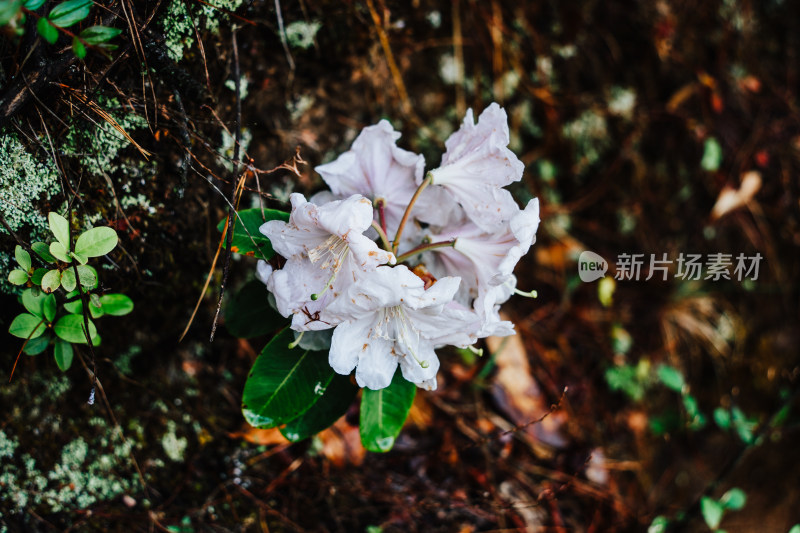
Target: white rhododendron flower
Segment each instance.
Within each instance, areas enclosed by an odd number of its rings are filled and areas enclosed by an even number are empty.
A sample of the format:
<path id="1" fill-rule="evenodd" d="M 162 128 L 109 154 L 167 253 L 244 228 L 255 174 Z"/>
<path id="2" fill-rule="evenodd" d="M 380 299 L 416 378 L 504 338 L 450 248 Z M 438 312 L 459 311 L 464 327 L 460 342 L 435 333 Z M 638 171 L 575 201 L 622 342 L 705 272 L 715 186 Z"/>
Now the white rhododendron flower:
<path id="1" fill-rule="evenodd" d="M 361 273 L 374 269 L 379 265 L 394 262 L 394 254 L 380 249 L 377 244 L 362 234 L 370 226 L 372 219 L 372 206 L 369 200 L 359 195 L 354 195 L 345 200 L 335 201 L 319 206 L 306 201 L 303 195 L 294 192 L 290 197 L 292 211 L 288 222 L 273 220 L 263 224 L 259 230 L 269 238 L 274 250 L 288 260 L 284 267 L 271 273 L 267 280 L 268 289 L 274 294 L 278 311 L 284 316 L 292 316 L 292 328 L 298 331 L 326 329 L 336 324 L 328 319 L 325 309 L 347 286 L 355 281 Z M 261 274 L 267 274 L 262 267 Z"/>
<path id="2" fill-rule="evenodd" d="M 461 128 L 445 142 L 446 150 L 440 167 L 429 172 L 432 184 L 446 189 L 464 209 L 468 217 L 478 226 L 487 231 L 495 231 L 511 218 L 519 210 L 509 191 L 501 188 L 521 179 L 525 166 L 507 147 L 509 143 L 509 134 L 506 112 L 494 102 L 480 116 L 477 124 L 474 123 L 472 109 L 468 110 Z"/>
<path id="3" fill-rule="evenodd" d="M 434 249 L 423 256 L 432 274 L 439 276 L 450 275 L 458 275 L 462 277 L 462 286 L 459 292 L 459 301 L 463 302 L 477 297 L 480 290 L 499 285 L 509 280 L 516 265 L 521 257 L 525 255 L 535 240 L 535 235 L 539 222 L 539 204 L 537 199 L 532 199 L 524 210 L 517 208 L 517 212 L 505 226 L 499 231 L 491 233 L 485 231 L 470 221 L 444 228 L 440 233 L 428 235 L 433 242 L 454 240 L 453 246 Z"/>
<path id="4" fill-rule="evenodd" d="M 258 263 L 257 276 L 273 294 L 278 312 L 292 319 L 291 328 L 299 333 L 295 343 L 301 342 L 303 332 L 333 329 L 328 362 L 336 372 L 347 375 L 354 371 L 358 385 L 376 390 L 389 386 L 399 365 L 403 378 L 423 388 L 435 390 L 440 362 L 435 350 L 447 346 L 470 347 L 481 338 L 514 334 L 514 324 L 500 318 L 500 306 L 518 291 L 513 270 L 534 242 L 539 222 L 539 202 L 534 198 L 521 210 L 505 186 L 521 179 L 524 166 L 508 148 L 509 136 L 506 112 L 494 102 L 475 121 L 470 109 L 459 130 L 448 139 L 441 166 L 425 174 L 423 157 L 396 146 L 400 136 L 385 119 L 362 130 L 350 149 L 331 162 L 316 168 L 330 189 L 316 194 L 308 201 L 300 194 L 291 194 L 292 211 L 288 222 L 272 220 L 260 228 L 286 262 Z"/>
<path id="5" fill-rule="evenodd" d="M 336 197 L 346 197 L 356 193 L 371 199 L 376 204 L 382 202 L 387 233 L 392 236 L 397 228 L 408 204 L 417 187 L 416 179 L 421 178 L 424 168 L 424 157 L 402 149 L 395 145 L 401 134 L 395 131 L 388 121 L 382 119 L 378 124 L 364 128 L 349 150 L 331 162 L 315 168 Z M 375 209 L 375 219 L 379 224 L 379 210 Z"/>
<path id="6" fill-rule="evenodd" d="M 357 384 L 376 390 L 388 386 L 399 363 L 404 378 L 431 390 L 436 389 L 436 374 L 440 364 L 434 349 L 436 344 L 460 342 L 468 338 L 462 333 L 468 315 L 447 306 L 458 288 L 460 280 L 454 277 L 442 278 L 426 290 L 423 281 L 404 266 L 392 267 L 380 267 L 366 275 L 346 290 L 342 297 L 329 306 L 328 312 L 340 321 L 333 335 L 329 357 L 330 364 L 336 372 L 347 375 L 355 368 Z"/>

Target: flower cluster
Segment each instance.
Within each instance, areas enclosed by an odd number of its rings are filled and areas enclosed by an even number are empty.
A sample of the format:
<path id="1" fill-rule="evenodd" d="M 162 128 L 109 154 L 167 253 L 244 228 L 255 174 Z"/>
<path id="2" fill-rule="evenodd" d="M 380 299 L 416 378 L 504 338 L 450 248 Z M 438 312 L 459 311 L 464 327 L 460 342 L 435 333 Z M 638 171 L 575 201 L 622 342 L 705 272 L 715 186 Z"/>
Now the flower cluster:
<path id="1" fill-rule="evenodd" d="M 399 363 L 404 378 L 426 389 L 435 390 L 439 361 L 434 349 L 447 345 L 466 347 L 489 335 L 512 335 L 514 325 L 499 318 L 499 308 L 517 289 L 513 269 L 535 240 L 539 219 L 538 200 L 534 199 L 522 210 L 504 187 L 522 178 L 524 165 L 507 147 L 509 140 L 506 112 L 494 102 L 480 116 L 476 125 L 470 109 L 459 130 L 446 141 L 446 151 L 438 168 L 424 173 L 424 157 L 397 147 L 398 134 L 386 120 L 364 129 L 347 152 L 316 169 L 330 189 L 307 199 L 299 193 L 292 194 L 290 221 L 271 220 L 259 229 L 269 238 L 275 251 L 287 260 L 281 269 L 273 271 L 267 263 L 261 262 L 257 272 L 272 293 L 279 313 L 292 319 L 291 328 L 298 332 L 333 329 L 328 362 L 336 372 L 347 375 L 354 370 L 359 386 L 376 390 L 388 387 Z"/>

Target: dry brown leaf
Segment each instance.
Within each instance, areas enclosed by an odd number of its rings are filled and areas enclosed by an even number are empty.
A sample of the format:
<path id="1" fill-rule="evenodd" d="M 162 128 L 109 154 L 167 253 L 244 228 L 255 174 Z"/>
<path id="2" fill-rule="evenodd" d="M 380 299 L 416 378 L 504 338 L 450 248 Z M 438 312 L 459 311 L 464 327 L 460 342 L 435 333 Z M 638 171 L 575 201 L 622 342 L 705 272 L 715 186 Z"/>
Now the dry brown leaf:
<path id="1" fill-rule="evenodd" d="M 265 429 L 259 429 L 248 426 L 242 431 L 227 434 L 232 438 L 239 438 L 256 445 L 285 444 L 289 442 L 280 432 L 277 428 Z"/>
<path id="2" fill-rule="evenodd" d="M 509 337 L 490 337 L 486 339 L 488 348 L 494 355 L 497 371 L 492 388 L 492 393 L 495 400 L 508 417 L 518 426 L 526 426 L 524 430 L 537 440 L 554 447 L 564 446 L 565 442 L 559 433 L 559 428 L 563 420 L 563 413 L 553 413 L 538 423 L 532 423 L 550 411 L 550 407 L 532 376 L 525 348 L 520 336 L 517 334 Z M 501 318 L 508 319 L 501 314 Z"/>
<path id="3" fill-rule="evenodd" d="M 342 467 L 346 465 L 358 466 L 362 464 L 366 452 L 361 443 L 359 429 L 351 425 L 346 421 L 345 417 L 341 417 L 334 425 L 318 434 L 318 437 L 322 443 L 322 448 L 321 452 L 335 467 Z"/>
<path id="4" fill-rule="evenodd" d="M 730 186 L 725 186 L 720 193 L 716 202 L 711 211 L 711 220 L 717 220 L 728 213 L 744 206 L 753 199 L 756 193 L 760 190 L 762 182 L 761 175 L 758 171 L 749 171 L 742 175 L 740 187 L 737 190 Z"/>

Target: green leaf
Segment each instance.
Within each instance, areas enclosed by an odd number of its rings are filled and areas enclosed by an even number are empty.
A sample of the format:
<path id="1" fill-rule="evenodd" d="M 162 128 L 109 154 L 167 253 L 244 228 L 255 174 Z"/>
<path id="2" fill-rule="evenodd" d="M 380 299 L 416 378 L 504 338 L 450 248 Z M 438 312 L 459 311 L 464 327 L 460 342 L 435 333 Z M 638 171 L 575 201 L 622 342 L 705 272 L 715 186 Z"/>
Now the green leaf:
<path id="1" fill-rule="evenodd" d="M 39 354 L 46 350 L 49 344 L 51 339 L 49 335 L 43 335 L 33 339 L 29 340 L 25 345 L 23 349 L 24 353 L 30 356 L 34 356 Z"/>
<path id="2" fill-rule="evenodd" d="M 63 247 L 65 251 L 69 251 L 69 224 L 67 220 L 59 214 L 51 211 L 48 215 L 48 219 L 51 231 L 57 240 Z M 52 254 L 52 244 L 50 250 Z"/>
<path id="3" fill-rule="evenodd" d="M 800 524 L 796 524 L 790 529 L 788 533 L 800 533 Z"/>
<path id="4" fill-rule="evenodd" d="M 21 295 L 21 301 L 26 310 L 35 316 L 42 318 L 44 317 L 43 305 L 46 296 L 40 292 L 37 294 L 31 289 L 26 289 Z"/>
<path id="5" fill-rule="evenodd" d="M 70 368 L 73 358 L 73 349 L 70 343 L 60 339 L 56 339 L 54 346 L 54 355 L 57 365 L 63 372 Z"/>
<path id="6" fill-rule="evenodd" d="M 351 383 L 350 377 L 336 374 L 324 391 L 320 399 L 307 411 L 299 417 L 288 422 L 286 426 L 280 429 L 281 433 L 293 443 L 309 437 L 329 427 L 346 413 L 358 393 L 359 388 Z"/>
<path id="7" fill-rule="evenodd" d="M 685 381 L 681 372 L 673 367 L 666 365 L 659 365 L 657 372 L 657 376 L 659 380 L 663 384 L 670 389 L 680 393 L 685 385 Z"/>
<path id="8" fill-rule="evenodd" d="M 75 290 L 77 284 L 74 272 L 71 267 L 63 271 L 61 279 L 61 284 L 65 290 L 69 292 Z"/>
<path id="9" fill-rule="evenodd" d="M 30 254 L 19 245 L 15 246 L 15 257 L 22 270 L 27 271 L 31 268 L 32 264 Z"/>
<path id="10" fill-rule="evenodd" d="M 43 268 L 36 269 L 31 277 L 31 282 L 36 285 L 41 285 L 43 277 L 47 272 L 47 269 Z"/>
<path id="11" fill-rule="evenodd" d="M 55 334 L 61 339 L 71 343 L 87 344 L 86 338 L 84 332 L 84 317 L 81 315 L 70 314 L 60 318 L 54 327 Z M 90 336 L 93 340 L 97 335 L 96 327 L 90 319 L 89 322 L 89 330 Z"/>
<path id="12" fill-rule="evenodd" d="M 75 252 L 70 252 L 70 256 L 76 259 L 77 262 L 81 265 L 85 265 L 88 261 L 88 257 L 85 255 Z"/>
<path id="13" fill-rule="evenodd" d="M 93 4 L 93 0 L 68 0 L 55 7 L 50 13 L 50 19 L 56 25 L 65 28 L 70 26 L 88 17 L 91 8 Z"/>
<path id="14" fill-rule="evenodd" d="M 46 17 L 43 17 L 38 20 L 37 25 L 37 31 L 48 43 L 53 44 L 58 40 L 59 33 L 56 27 L 54 27 Z"/>
<path id="15" fill-rule="evenodd" d="M 232 237 L 231 248 L 234 252 L 245 255 L 254 255 L 262 259 L 267 260 L 273 256 L 274 252 L 268 238 L 259 231 L 260 226 L 266 221 L 275 220 L 289 221 L 289 214 L 278 210 L 264 209 L 262 219 L 262 210 L 257 208 L 238 211 L 238 217 L 234 217 L 234 229 Z M 224 231 L 227 218 L 218 223 L 217 228 L 220 232 Z"/>
<path id="16" fill-rule="evenodd" d="M 13 0 L 7 1 L 0 2 L 0 26 L 4 26 L 17 16 L 22 6 L 22 0 Z"/>
<path id="17" fill-rule="evenodd" d="M 44 261 L 50 263 L 55 263 L 56 259 L 49 251 L 49 247 L 46 243 L 42 242 L 36 242 L 31 245 L 32 250 Z"/>
<path id="18" fill-rule="evenodd" d="M 57 304 L 56 299 L 54 294 L 49 294 L 44 297 L 44 300 L 42 306 L 43 313 L 46 320 L 50 323 L 54 320 L 56 314 L 57 308 Z"/>
<path id="19" fill-rule="evenodd" d="M 38 9 L 44 4 L 46 0 L 27 0 L 24 5 L 26 8 L 33 11 Z"/>
<path id="20" fill-rule="evenodd" d="M 52 256 L 53 256 L 59 260 L 67 263 L 71 263 L 71 258 L 67 250 L 64 245 L 59 242 L 54 242 L 50 244 L 49 250 Z"/>
<path id="21" fill-rule="evenodd" d="M 274 337 L 265 347 L 256 360 L 249 374 L 244 389 L 242 410 L 246 421 L 254 427 L 267 428 L 278 426 L 298 417 L 307 411 L 321 396 L 333 377 L 334 372 L 328 363 L 327 353 L 321 352 L 314 352 L 288 348 L 293 339 L 292 331 L 287 328 Z"/>
<path id="22" fill-rule="evenodd" d="M 647 530 L 647 533 L 666 533 L 667 529 L 669 525 L 669 521 L 664 515 L 660 515 L 655 517 L 650 525 Z"/>
<path id="23" fill-rule="evenodd" d="M 48 293 L 52 292 L 59 288 L 61 280 L 61 272 L 55 269 L 49 271 L 43 276 L 42 281 L 42 290 Z"/>
<path id="24" fill-rule="evenodd" d="M 26 284 L 29 278 L 28 273 L 22 270 L 16 269 L 10 272 L 8 278 L 9 282 L 14 285 L 22 285 Z"/>
<path id="25" fill-rule="evenodd" d="M 270 333 L 286 324 L 286 320 L 269 305 L 268 292 L 264 284 L 257 280 L 252 280 L 244 285 L 227 304 L 225 312 L 225 325 L 232 335 L 239 338 L 250 338 Z"/>
<path id="26" fill-rule="evenodd" d="M 133 311 L 134 307 L 133 301 L 127 295 L 115 293 L 101 296 L 99 300 L 102 311 L 106 314 L 114 316 L 121 316 L 126 315 Z"/>
<path id="27" fill-rule="evenodd" d="M 79 35 L 87 43 L 93 45 L 98 45 L 115 37 L 120 34 L 122 30 L 115 28 L 97 25 L 95 25 L 83 30 Z"/>
<path id="28" fill-rule="evenodd" d="M 72 46 L 73 52 L 77 58 L 82 59 L 86 58 L 87 52 L 85 46 L 78 37 L 73 37 Z"/>
<path id="29" fill-rule="evenodd" d="M 80 296 L 78 291 L 70 291 L 67 295 L 67 302 L 64 303 L 63 306 L 66 311 L 73 314 L 82 314 L 82 304 Z"/>
<path id="30" fill-rule="evenodd" d="M 416 385 L 406 380 L 399 369 L 395 373 L 391 383 L 388 387 L 378 390 L 364 389 L 361 402 L 360 425 L 361 442 L 367 450 L 375 452 L 385 452 L 390 451 L 406 419 L 416 393 Z"/>
<path id="31" fill-rule="evenodd" d="M 75 245 L 75 253 L 89 257 L 97 257 L 105 255 L 112 251 L 118 242 L 118 237 L 116 231 L 109 227 L 104 226 L 91 229 L 81 234 L 78 238 Z"/>
<path id="32" fill-rule="evenodd" d="M 78 265 L 77 268 L 78 275 L 80 279 L 80 284 L 84 287 L 88 289 L 96 287 L 98 283 L 96 270 L 92 267 L 84 265 Z"/>
<path id="33" fill-rule="evenodd" d="M 722 161 L 723 154 L 722 153 L 722 149 L 718 141 L 713 137 L 709 137 L 705 142 L 704 147 L 704 151 L 701 162 L 701 168 L 706 171 L 710 172 L 714 172 L 718 170 Z"/>
<path id="34" fill-rule="evenodd" d="M 724 493 L 719 502 L 725 509 L 732 510 L 740 510 L 745 506 L 747 497 L 744 491 L 738 488 L 733 488 Z"/>
<path id="35" fill-rule="evenodd" d="M 712 529 L 716 529 L 720 523 L 724 513 L 724 507 L 717 501 L 707 496 L 702 497 L 700 504 L 702 515 L 708 527 Z"/>
<path id="36" fill-rule="evenodd" d="M 16 316 L 9 327 L 9 333 L 14 336 L 24 339 L 34 339 L 40 336 L 46 331 L 46 327 L 42 318 L 27 313 L 23 313 Z"/>
<path id="37" fill-rule="evenodd" d="M 728 410 L 721 407 L 719 407 L 714 410 L 713 415 L 714 421 L 716 422 L 717 426 L 724 430 L 728 430 L 731 425 L 731 416 Z"/>

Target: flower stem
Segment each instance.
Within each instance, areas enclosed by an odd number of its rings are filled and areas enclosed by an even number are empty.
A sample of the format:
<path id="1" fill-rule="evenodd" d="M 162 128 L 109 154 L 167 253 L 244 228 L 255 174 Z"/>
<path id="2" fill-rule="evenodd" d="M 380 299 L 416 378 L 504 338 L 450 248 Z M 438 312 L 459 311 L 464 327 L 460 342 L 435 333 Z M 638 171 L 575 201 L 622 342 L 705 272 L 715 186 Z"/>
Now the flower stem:
<path id="1" fill-rule="evenodd" d="M 404 227 L 409 217 L 415 203 L 418 199 L 421 193 L 432 181 L 433 176 L 429 171 L 425 178 L 419 186 L 412 197 L 405 211 L 400 223 L 394 240 L 392 249 L 393 253 L 397 254 L 397 250 Z"/>
<path id="2" fill-rule="evenodd" d="M 371 225 L 377 232 L 380 238 L 383 248 L 388 251 L 391 251 L 392 249 L 385 231 L 378 223 L 373 220 Z"/>
<path id="3" fill-rule="evenodd" d="M 423 244 L 414 248 L 411 250 L 397 257 L 397 262 L 399 263 L 423 252 L 446 247 L 452 247 L 455 245 L 456 239 L 440 242 Z"/>
<path id="4" fill-rule="evenodd" d="M 387 232 L 385 218 L 385 214 L 384 209 L 385 205 L 385 201 L 382 197 L 376 200 L 375 204 L 377 208 L 379 216 L 380 226 L 385 234 Z"/>

